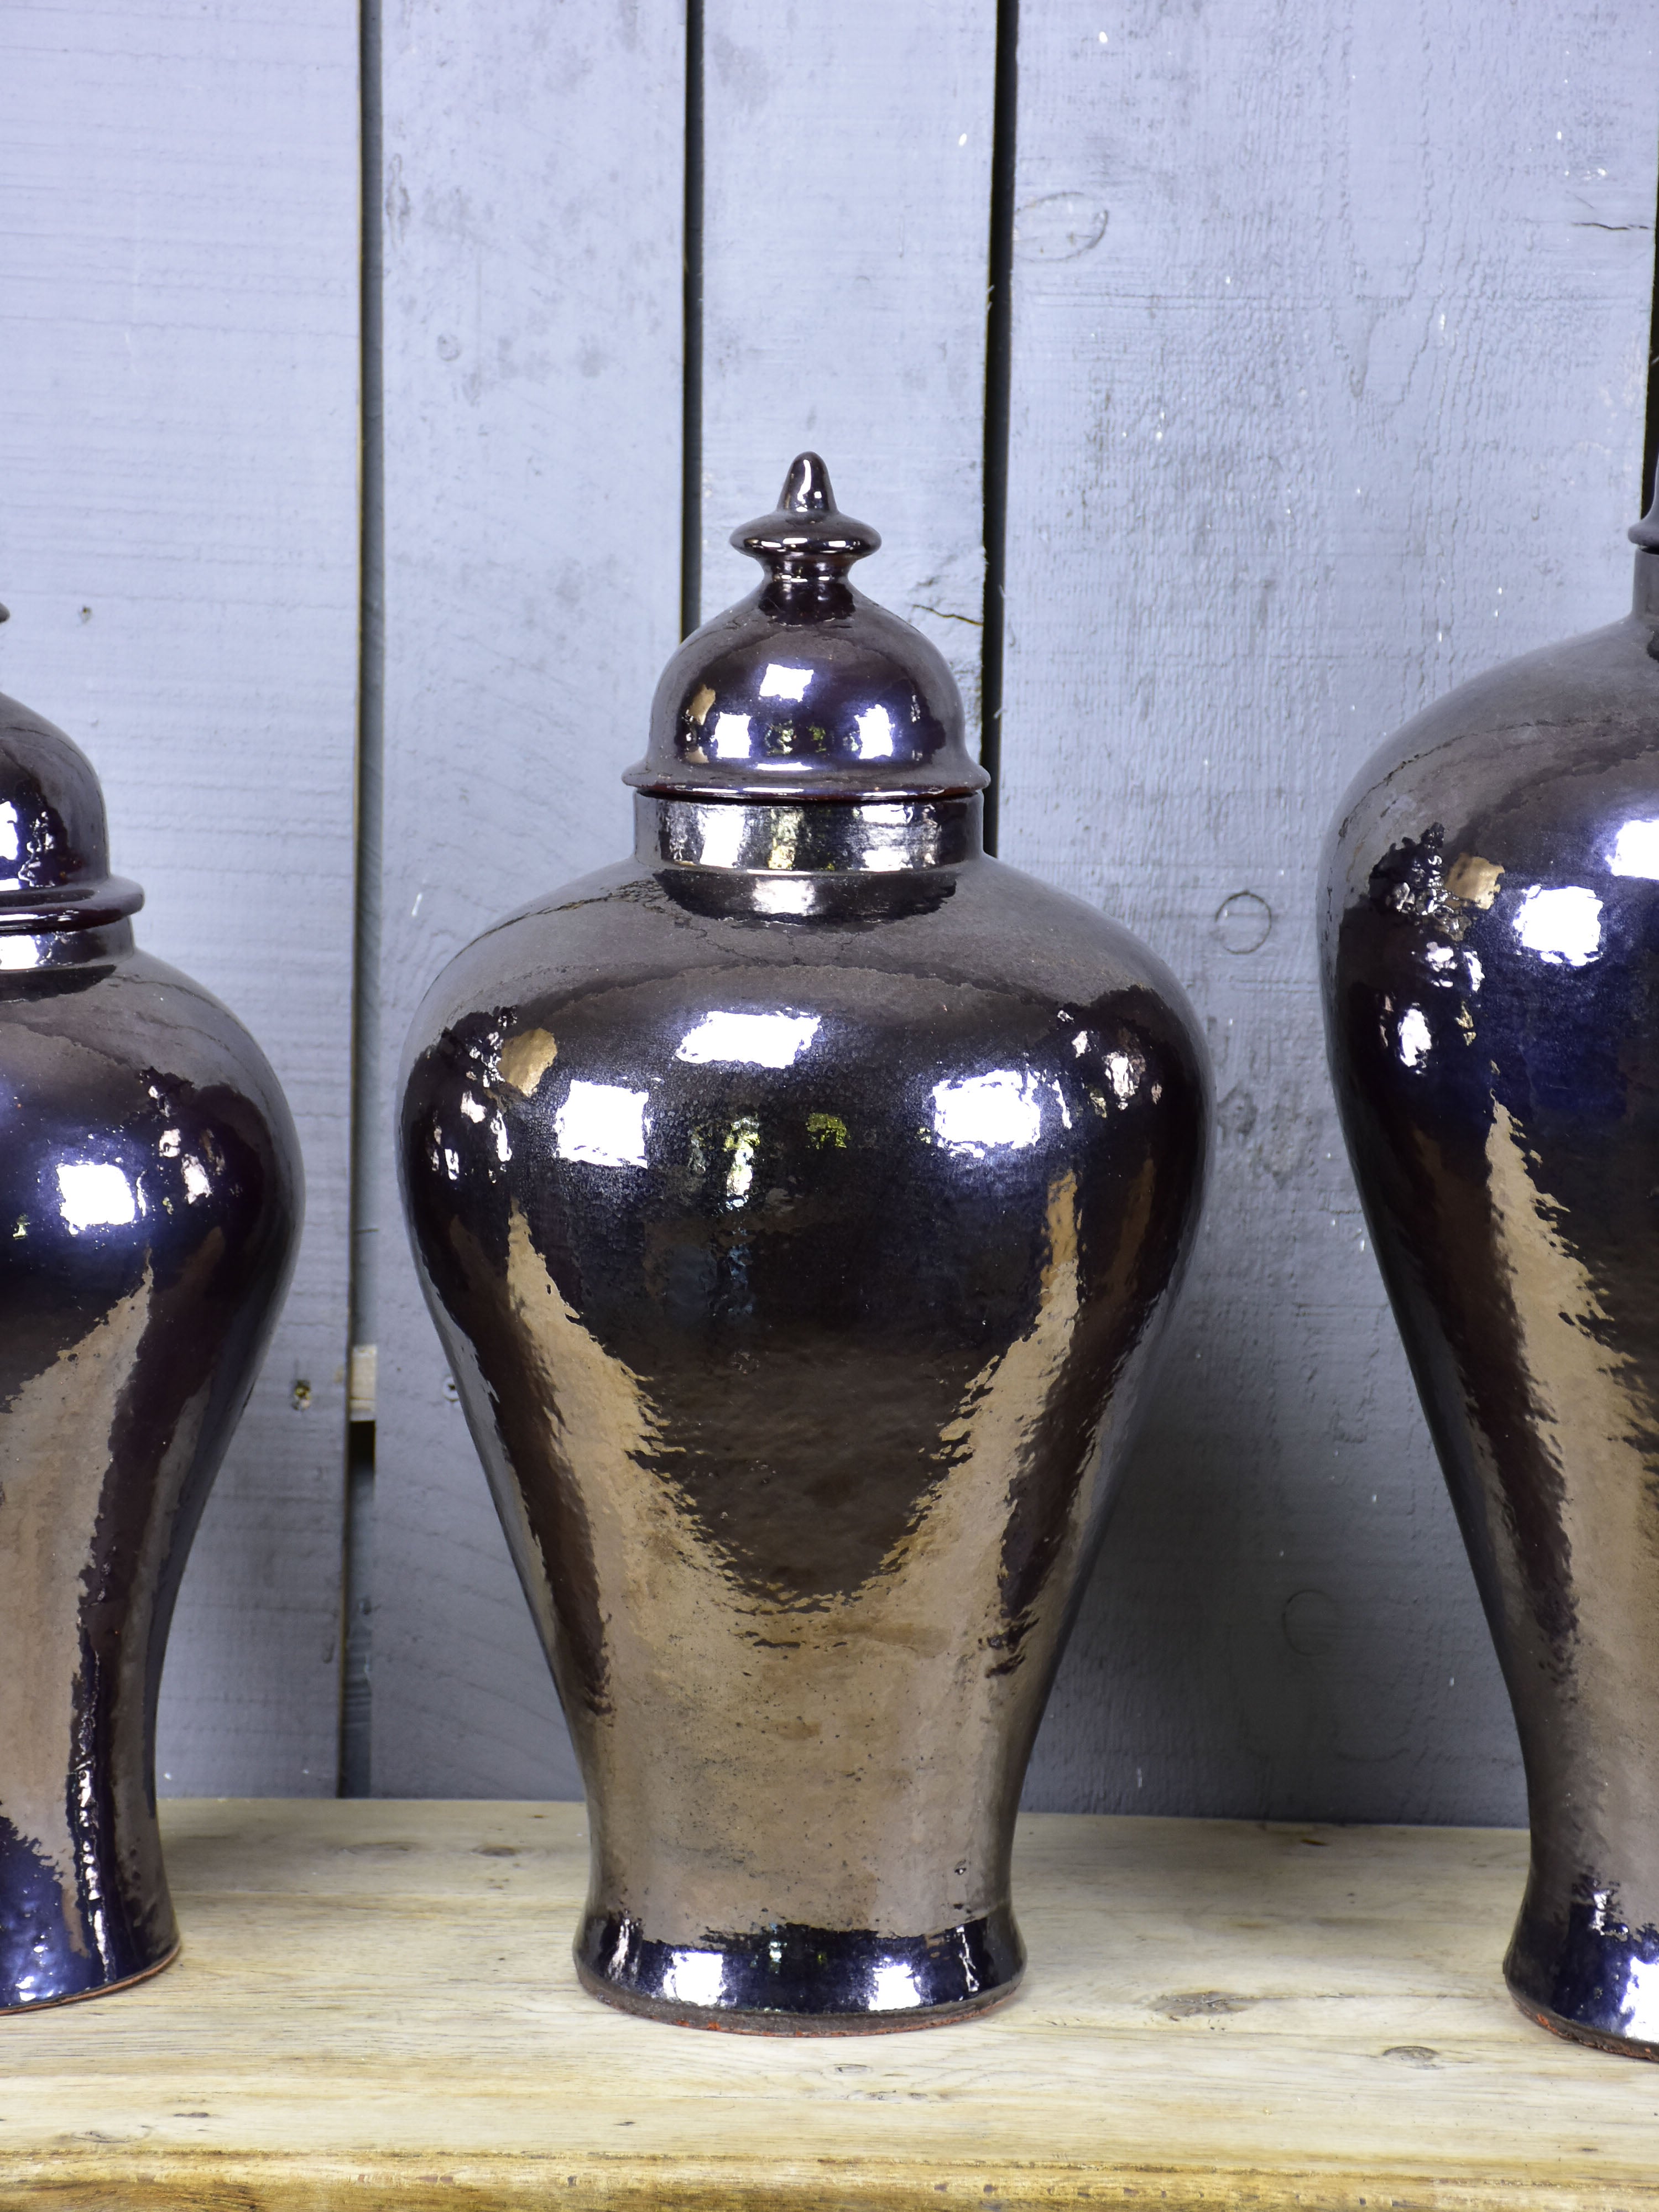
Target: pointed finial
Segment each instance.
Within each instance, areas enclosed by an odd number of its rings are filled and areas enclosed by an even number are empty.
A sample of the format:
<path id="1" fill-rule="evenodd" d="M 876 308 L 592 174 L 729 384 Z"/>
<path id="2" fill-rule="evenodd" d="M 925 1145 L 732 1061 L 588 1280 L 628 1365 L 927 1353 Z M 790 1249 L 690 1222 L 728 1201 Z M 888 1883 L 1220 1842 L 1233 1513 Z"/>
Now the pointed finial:
<path id="1" fill-rule="evenodd" d="M 808 451 L 797 455 L 787 471 L 778 503 L 778 511 L 803 514 L 836 513 L 836 502 L 826 465 L 817 453 Z"/>
<path id="2" fill-rule="evenodd" d="M 838 511 L 825 464 L 817 453 L 805 451 L 796 457 L 786 475 L 777 509 L 734 531 L 730 542 L 738 550 L 763 562 L 774 576 L 791 583 L 842 577 L 852 562 L 878 550 L 882 541 L 876 530 Z"/>

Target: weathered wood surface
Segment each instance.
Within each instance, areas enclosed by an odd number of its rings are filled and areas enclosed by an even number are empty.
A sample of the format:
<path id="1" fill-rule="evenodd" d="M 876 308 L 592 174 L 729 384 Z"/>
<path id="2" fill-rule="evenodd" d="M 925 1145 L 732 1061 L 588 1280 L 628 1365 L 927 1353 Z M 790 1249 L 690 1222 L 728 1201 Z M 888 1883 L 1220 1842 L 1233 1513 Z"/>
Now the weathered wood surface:
<path id="1" fill-rule="evenodd" d="M 140 942 L 212 988 L 252 1030 L 283 1082 L 304 1146 L 309 1212 L 294 1286 L 262 1379 L 209 1507 L 184 1585 L 162 1697 L 161 1786 L 301 1794 L 334 1789 L 347 1273 L 346 1218 L 357 615 L 357 32 L 354 11 L 318 0 L 226 0 L 211 9 L 156 0 L 95 8 L 19 0 L 5 18 L 6 129 L 0 139 L 0 393 L 7 463 L 0 525 L 0 593 L 15 617 L 0 636 L 0 684 L 63 725 L 90 753 L 106 787 L 115 866 L 146 885 Z"/>
<path id="2" fill-rule="evenodd" d="M 1342 787 L 1384 734 L 1430 699 L 1498 659 L 1624 612 L 1638 478 L 1655 210 L 1655 21 L 1626 0 L 1407 12 L 1356 0 L 1113 11 L 1056 0 L 1022 9 L 1002 853 L 1120 915 L 1171 963 L 1196 1000 L 1216 1060 L 1219 1135 L 1207 1221 L 1164 1380 L 1036 1757 L 1031 1797 L 1069 1808 L 1317 1813 L 1340 1818 L 1515 1820 L 1524 1803 L 1503 1691 L 1341 1155 L 1319 1038 L 1311 916 L 1321 839 Z"/>
<path id="3" fill-rule="evenodd" d="M 976 2023 L 872 2038 L 770 2039 L 694 2033 L 614 2013 L 579 1990 L 568 1946 L 586 1883 L 583 1813 L 574 1805 L 183 1802 L 167 1807 L 167 1850 L 185 1935 L 180 1962 L 151 1983 L 91 2002 L 1 2022 L 0 2207 L 52 2202 L 95 2212 L 459 2206 L 871 2209 L 1104 2204 L 1348 2208 L 1391 2202 L 1434 2212 L 1620 2212 L 1659 2202 L 1659 2080 L 1650 2067 L 1555 2041 L 1513 2009 L 1497 1969 L 1523 1874 L 1524 1839 L 1511 1832 L 1257 1827 L 1243 1824 L 1027 1816 L 1016 1856 L 1017 1900 L 1031 1958 L 1023 1991 Z"/>
<path id="4" fill-rule="evenodd" d="M 684 29 L 678 10 L 580 0 L 552 11 L 537 0 L 414 0 L 384 16 L 386 537 L 387 541 L 380 1119 L 389 1134 L 402 1042 L 422 994 L 460 946 L 517 905 L 628 850 L 632 818 L 621 772 L 641 751 L 654 678 L 678 635 Z M 389 1156 L 380 1169 L 374 1644 L 374 1787 L 389 1792 L 574 1794 L 579 1788 L 553 1692 L 408 1255 Z"/>

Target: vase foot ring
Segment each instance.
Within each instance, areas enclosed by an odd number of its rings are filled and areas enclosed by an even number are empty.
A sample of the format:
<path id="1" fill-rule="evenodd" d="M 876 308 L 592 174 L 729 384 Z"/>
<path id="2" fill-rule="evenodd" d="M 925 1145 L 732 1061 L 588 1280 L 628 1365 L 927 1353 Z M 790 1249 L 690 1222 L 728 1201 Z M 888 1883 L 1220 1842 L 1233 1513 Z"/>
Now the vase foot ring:
<path id="1" fill-rule="evenodd" d="M 672 2025 L 734 2033 L 799 2038 L 886 2034 L 937 2027 L 981 2016 L 1010 2001 L 1020 1987 L 1018 1978 L 978 1996 L 900 2013 L 806 2014 L 789 2011 L 697 2006 L 617 1987 L 577 1960 L 578 1977 L 587 1992 L 615 2008 Z"/>
<path id="2" fill-rule="evenodd" d="M 1659 2043 L 1626 2037 L 1575 2022 L 1547 2009 L 1510 1990 L 1511 1999 L 1528 2019 L 1563 2040 L 1626 2058 L 1659 2063 Z"/>
<path id="3" fill-rule="evenodd" d="M 111 1981 L 90 1988 L 9 2003 L 0 2002 L 0 2016 L 30 2014 L 69 2004 L 94 2000 L 131 1988 L 158 1975 L 179 1958 L 182 1946 L 177 1939 L 166 1954 L 149 1966 Z"/>
<path id="4" fill-rule="evenodd" d="M 589 1910 L 574 1948 L 578 1972 L 589 1992 L 623 2009 L 676 2023 L 753 2033 L 796 2036 L 884 2033 L 943 2024 L 982 2012 L 1013 1991 L 1024 1971 L 1024 1950 L 1006 1902 L 980 1917 L 919 1936 L 780 1921 L 683 1945 L 653 1938 L 624 1910 Z"/>

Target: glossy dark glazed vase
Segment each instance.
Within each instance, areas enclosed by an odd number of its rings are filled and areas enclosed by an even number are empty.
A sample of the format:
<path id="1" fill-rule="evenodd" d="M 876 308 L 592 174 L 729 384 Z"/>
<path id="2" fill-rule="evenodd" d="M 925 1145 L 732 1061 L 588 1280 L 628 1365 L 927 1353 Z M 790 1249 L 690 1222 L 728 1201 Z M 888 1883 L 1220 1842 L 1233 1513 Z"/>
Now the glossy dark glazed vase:
<path id="1" fill-rule="evenodd" d="M 257 1047 L 222 1006 L 181 975 L 135 949 L 131 916 L 143 902 L 137 884 L 109 876 L 103 800 L 93 769 L 64 734 L 11 700 L 0 696 L 0 2008 L 27 2007 L 94 1995 L 156 1970 L 179 1943 L 157 1829 L 154 1768 L 156 1705 L 168 1626 L 190 1545 L 213 1478 L 250 1390 L 289 1271 L 301 1191 L 297 1143 L 277 1082 Z"/>
<path id="2" fill-rule="evenodd" d="M 920 635 L 851 589 L 846 570 L 879 540 L 835 509 L 821 462 L 795 463 L 780 508 L 735 537 L 769 572 L 757 592 L 686 641 L 659 684 L 635 802 L 635 854 L 526 908 L 464 952 L 431 991 L 411 1033 L 399 1146 L 407 1201 L 426 1288 L 556 1679 L 588 1787 L 593 1879 L 576 1959 L 589 1990 L 624 2007 L 691 2023 L 794 2033 L 902 2027 L 963 2016 L 1008 1993 L 1024 1966 L 1008 1882 L 1012 1826 L 1030 1747 L 1103 1519 L 1121 1443 L 1194 1228 L 1206 1137 L 1206 1080 L 1190 1019 L 1172 980 L 1121 928 L 983 855 L 980 789 L 952 678 Z"/>
<path id="3" fill-rule="evenodd" d="M 1376 1250 L 1464 1534 L 1511 1698 L 1524 1754 L 1531 1824 L 1530 1875 L 1504 1973 L 1521 2008 L 1562 2035 L 1637 2055 L 1659 2057 L 1659 531 L 1638 526 L 1633 611 L 1622 621 L 1518 660 L 1464 686 L 1407 725 L 1364 770 L 1343 804 L 1328 858 L 1322 935 L 1328 1048 L 1347 1140 Z"/>

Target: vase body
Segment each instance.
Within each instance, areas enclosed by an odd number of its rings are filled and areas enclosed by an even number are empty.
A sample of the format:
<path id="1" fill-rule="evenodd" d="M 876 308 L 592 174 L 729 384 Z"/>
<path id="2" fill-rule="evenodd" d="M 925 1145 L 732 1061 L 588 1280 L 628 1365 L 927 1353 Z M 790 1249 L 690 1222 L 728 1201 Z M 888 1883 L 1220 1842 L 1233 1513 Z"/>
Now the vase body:
<path id="1" fill-rule="evenodd" d="M 252 1385 L 289 1271 L 301 1189 L 297 1145 L 281 1090 L 255 1043 L 210 994 L 133 946 L 137 886 L 108 878 L 101 797 L 89 766 L 64 736 L 9 700 L 0 699 L 0 1105 L 7 1127 L 0 1158 L 0 2008 L 90 1996 L 165 1965 L 178 1942 L 157 1831 L 154 1765 L 156 1705 L 168 1625 L 189 1547 L 213 1478 Z"/>
<path id="2" fill-rule="evenodd" d="M 792 2033 L 921 2025 L 982 2008 L 1015 1985 L 1024 1959 L 1010 1905 L 1009 1851 L 1022 1774 L 1079 1592 L 1099 1540 L 1120 1449 L 1193 1229 L 1206 1136 L 1206 1076 L 1181 994 L 1156 961 L 1103 917 L 983 855 L 977 792 L 824 799 L 708 797 L 666 782 L 638 794 L 634 856 L 524 910 L 464 952 L 430 992 L 410 1039 L 398 1154 L 425 1287 L 557 1683 L 588 1790 L 593 1881 L 575 1952 L 586 1985 L 613 2002 L 681 2021 Z M 789 678 L 822 665 L 804 638 Z"/>
<path id="3" fill-rule="evenodd" d="M 1366 1216 L 1496 1641 L 1519 1729 L 1530 1803 L 1531 1871 L 1504 1973 L 1521 2007 L 1557 2033 L 1608 2047 L 1659 2056 L 1659 553 L 1643 550 L 1631 617 L 1468 684 L 1407 726 L 1366 768 L 1343 803 L 1328 857 L 1322 939 L 1329 1060 Z"/>

